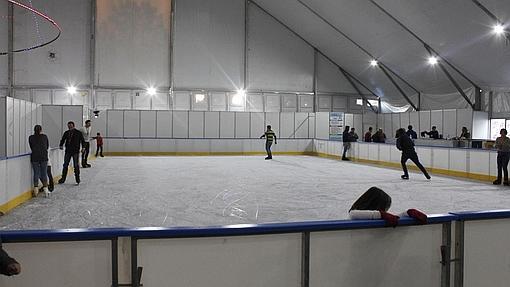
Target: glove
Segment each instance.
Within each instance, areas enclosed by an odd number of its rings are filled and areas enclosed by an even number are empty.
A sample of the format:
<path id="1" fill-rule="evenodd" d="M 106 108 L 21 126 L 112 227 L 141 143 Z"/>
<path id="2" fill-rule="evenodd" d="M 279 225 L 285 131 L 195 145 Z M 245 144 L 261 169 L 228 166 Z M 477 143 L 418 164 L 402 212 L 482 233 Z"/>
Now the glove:
<path id="1" fill-rule="evenodd" d="M 407 211 L 408 216 L 415 219 L 421 224 L 427 224 L 427 215 L 421 211 L 416 209 L 410 209 L 408 210 Z"/>
<path id="2" fill-rule="evenodd" d="M 400 217 L 387 212 L 382 210 L 380 210 L 381 218 L 386 221 L 387 226 L 390 226 L 395 227 L 398 225 L 398 221 Z"/>

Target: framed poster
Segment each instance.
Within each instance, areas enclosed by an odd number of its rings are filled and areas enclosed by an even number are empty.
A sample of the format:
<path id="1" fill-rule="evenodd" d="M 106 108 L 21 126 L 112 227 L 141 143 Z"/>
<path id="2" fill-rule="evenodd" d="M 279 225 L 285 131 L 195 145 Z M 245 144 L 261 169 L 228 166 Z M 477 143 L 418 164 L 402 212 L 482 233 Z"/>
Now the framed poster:
<path id="1" fill-rule="evenodd" d="M 338 141 L 342 140 L 342 135 L 344 127 L 344 113 L 342 112 L 330 112 L 329 121 L 329 139 Z"/>

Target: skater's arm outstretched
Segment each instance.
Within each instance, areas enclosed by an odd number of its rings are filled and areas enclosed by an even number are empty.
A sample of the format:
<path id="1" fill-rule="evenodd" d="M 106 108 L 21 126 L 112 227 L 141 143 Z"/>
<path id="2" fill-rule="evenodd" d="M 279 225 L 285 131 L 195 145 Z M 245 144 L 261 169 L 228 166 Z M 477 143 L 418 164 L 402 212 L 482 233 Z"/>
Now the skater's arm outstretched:
<path id="1" fill-rule="evenodd" d="M 260 135 L 260 139 L 267 137 L 266 136 L 265 132 L 261 137 Z"/>

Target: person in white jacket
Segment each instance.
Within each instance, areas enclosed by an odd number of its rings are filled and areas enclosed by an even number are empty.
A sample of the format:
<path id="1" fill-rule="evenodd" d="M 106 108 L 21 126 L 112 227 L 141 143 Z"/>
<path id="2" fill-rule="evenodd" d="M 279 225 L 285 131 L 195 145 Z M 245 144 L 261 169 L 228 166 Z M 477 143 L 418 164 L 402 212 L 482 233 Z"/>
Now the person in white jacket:
<path id="1" fill-rule="evenodd" d="M 388 211 L 391 206 L 391 197 L 381 189 L 376 187 L 371 187 L 354 202 L 349 211 L 350 218 L 354 220 L 365 220 L 382 219 L 386 221 L 387 225 L 392 226 L 396 226 L 400 217 L 388 212 Z M 416 219 L 421 224 L 427 224 L 427 215 L 424 213 L 416 209 L 409 209 L 400 216 L 408 216 Z"/>

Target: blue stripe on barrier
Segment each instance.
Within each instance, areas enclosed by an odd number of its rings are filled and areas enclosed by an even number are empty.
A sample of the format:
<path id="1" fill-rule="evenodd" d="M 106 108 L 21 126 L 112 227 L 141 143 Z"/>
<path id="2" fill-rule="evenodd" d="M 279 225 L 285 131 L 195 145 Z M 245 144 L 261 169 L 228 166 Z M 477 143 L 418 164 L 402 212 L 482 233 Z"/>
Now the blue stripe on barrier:
<path id="1" fill-rule="evenodd" d="M 318 221 L 268 224 L 244 224 L 210 227 L 178 227 L 174 228 L 152 227 L 130 228 L 109 228 L 75 229 L 37 230 L 9 231 L 4 231 L 0 233 L 3 242 L 28 241 L 64 241 L 87 240 L 106 240 L 117 237 L 159 238 L 198 237 L 232 236 L 253 235 L 308 232 L 359 229 L 384 227 L 386 223 L 382 220 L 342 220 L 340 221 Z M 453 221 L 457 219 L 456 215 L 448 214 L 441 214 L 437 215 L 429 215 L 429 224 L 439 224 Z M 398 223 L 402 226 L 409 226 L 418 223 L 413 219 L 404 216 Z"/>
<path id="2" fill-rule="evenodd" d="M 506 218 L 510 218 L 510 210 L 497 210 L 481 211 L 477 211 L 455 212 L 451 212 L 450 214 L 457 216 L 460 220 L 480 220 L 489 219 Z"/>
<path id="3" fill-rule="evenodd" d="M 6 160 L 19 158 L 24 157 L 30 156 L 32 154 L 30 153 L 24 153 L 26 154 L 14 155 L 15 156 L 0 157 L 0 160 Z M 56 150 L 60 148 L 50 148 L 51 152 L 52 150 Z"/>

